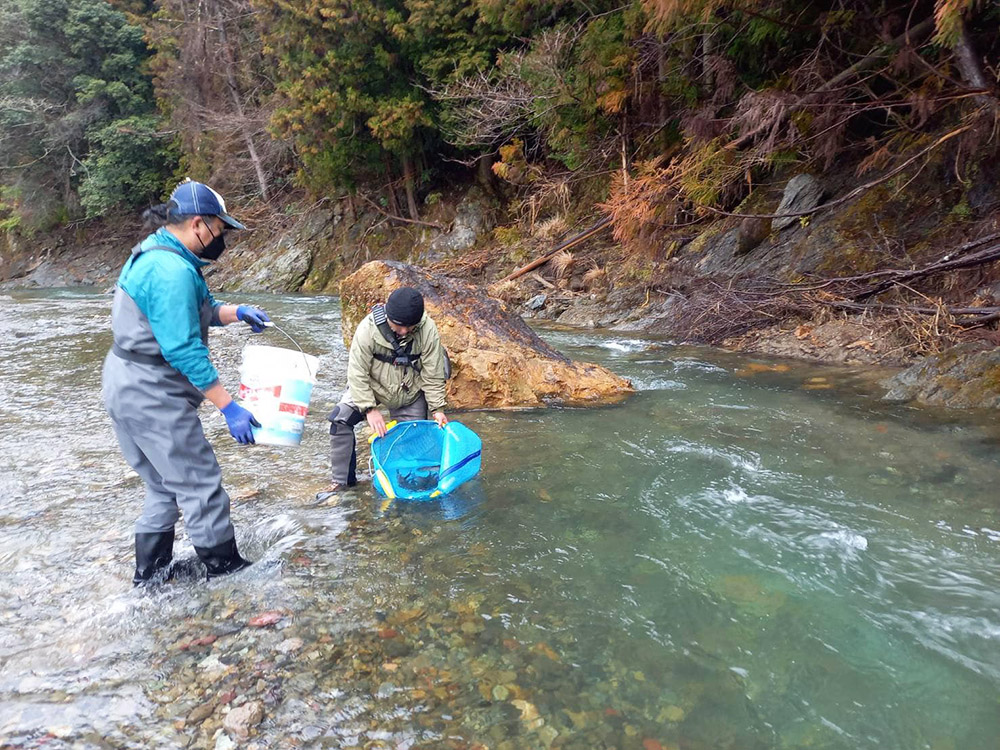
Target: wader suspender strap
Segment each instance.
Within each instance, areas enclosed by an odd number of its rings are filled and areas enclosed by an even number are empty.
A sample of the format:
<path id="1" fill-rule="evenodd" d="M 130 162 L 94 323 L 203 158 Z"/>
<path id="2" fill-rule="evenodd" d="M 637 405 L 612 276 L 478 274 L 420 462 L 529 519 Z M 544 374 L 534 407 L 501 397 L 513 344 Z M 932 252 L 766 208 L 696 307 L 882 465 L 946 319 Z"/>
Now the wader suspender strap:
<path id="1" fill-rule="evenodd" d="M 124 349 L 116 343 L 112 344 L 112 352 L 118 357 L 125 360 L 148 365 L 168 365 L 166 359 L 160 354 L 144 354 Z M 141 251 L 138 244 L 131 251 L 132 256 L 131 261 L 133 264 L 135 259 L 144 252 L 152 250 L 162 250 L 183 256 L 182 252 L 175 248 L 164 245 L 155 245 Z"/>
<path id="2" fill-rule="evenodd" d="M 412 341 L 403 347 L 389 325 L 385 310 L 384 305 L 375 305 L 372 310 L 372 317 L 379 331 L 393 349 L 394 355 L 385 355 L 374 351 L 372 356 L 380 361 L 403 367 L 412 367 L 415 371 L 420 372 L 421 366 L 419 360 L 421 353 L 411 355 Z"/>

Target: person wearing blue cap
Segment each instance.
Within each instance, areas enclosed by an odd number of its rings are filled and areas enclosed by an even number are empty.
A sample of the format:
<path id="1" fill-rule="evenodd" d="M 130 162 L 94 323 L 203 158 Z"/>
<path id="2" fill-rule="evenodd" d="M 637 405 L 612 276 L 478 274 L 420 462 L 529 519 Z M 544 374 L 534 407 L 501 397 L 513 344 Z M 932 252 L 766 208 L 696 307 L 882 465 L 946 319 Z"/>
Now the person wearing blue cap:
<path id="1" fill-rule="evenodd" d="M 186 530 L 210 578 L 234 572 L 250 565 L 238 552 L 230 516 L 230 499 L 222 485 L 221 470 L 212 447 L 206 439 L 196 409 L 206 397 L 223 413 L 232 436 L 241 444 L 254 443 L 251 426 L 260 426 L 251 413 L 236 403 L 221 384 L 207 347 L 209 327 L 244 321 L 254 333 L 262 331 L 269 319 L 264 311 L 252 306 L 221 304 L 211 296 L 201 270 L 223 254 L 227 232 L 246 228 L 228 213 L 222 196 L 200 182 L 184 181 L 173 192 L 168 203 L 147 210 L 143 216 L 155 231 L 134 247 L 117 280 L 112 307 L 113 344 L 103 367 L 102 394 L 124 457 L 145 483 L 144 509 L 135 526 L 136 586 L 170 576 L 176 522 L 183 511 Z"/>

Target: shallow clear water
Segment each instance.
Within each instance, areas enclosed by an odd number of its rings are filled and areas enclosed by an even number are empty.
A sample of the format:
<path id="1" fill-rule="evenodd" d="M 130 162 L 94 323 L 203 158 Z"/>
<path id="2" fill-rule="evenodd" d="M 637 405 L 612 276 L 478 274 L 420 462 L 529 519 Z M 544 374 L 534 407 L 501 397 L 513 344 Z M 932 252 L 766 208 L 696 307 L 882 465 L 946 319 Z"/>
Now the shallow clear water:
<path id="1" fill-rule="evenodd" d="M 255 296 L 322 366 L 301 448 L 243 448 L 230 441 L 222 417 L 205 407 L 203 419 L 226 475 L 240 547 L 256 564 L 246 572 L 207 585 L 189 576 L 150 593 L 131 589 L 132 524 L 138 512 L 142 486 L 121 459 L 99 399 L 100 364 L 109 345 L 108 296 L 71 290 L 0 295 L 0 425 L 0 747 L 227 747 L 220 725 L 231 707 L 259 700 L 264 715 L 249 744 L 268 747 L 710 748 L 995 748 L 1000 731 L 1000 430 L 993 415 L 963 417 L 881 404 L 864 372 L 773 361 L 600 333 L 545 331 L 544 337 L 572 357 L 600 362 L 633 379 L 639 392 L 617 407 L 452 414 L 484 438 L 484 468 L 481 477 L 442 502 L 385 504 L 366 483 L 328 503 L 315 503 L 327 473 L 325 412 L 343 389 L 346 360 L 335 299 Z M 240 349 L 252 336 L 236 325 L 213 334 L 212 347 L 225 384 L 235 390 Z M 182 535 L 176 554 L 193 559 L 190 542 Z M 252 618 L 266 611 L 276 623 L 256 628 Z M 253 341 L 285 345 L 271 330 Z"/>

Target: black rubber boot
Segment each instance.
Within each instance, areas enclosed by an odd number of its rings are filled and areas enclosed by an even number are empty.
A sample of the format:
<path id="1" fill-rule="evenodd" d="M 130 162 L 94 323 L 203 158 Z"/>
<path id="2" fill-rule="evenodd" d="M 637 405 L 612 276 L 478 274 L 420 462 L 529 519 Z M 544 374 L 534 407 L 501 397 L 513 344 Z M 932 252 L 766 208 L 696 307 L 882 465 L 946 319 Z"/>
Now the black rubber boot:
<path id="1" fill-rule="evenodd" d="M 243 569 L 253 564 L 240 556 L 237 549 L 235 538 L 210 548 L 195 547 L 195 551 L 206 567 L 208 580 L 235 572 Z"/>
<path id="2" fill-rule="evenodd" d="M 160 572 L 168 568 L 172 560 L 175 534 L 174 528 L 164 532 L 144 533 L 135 533 L 136 568 L 133 581 L 134 587 L 149 583 Z"/>

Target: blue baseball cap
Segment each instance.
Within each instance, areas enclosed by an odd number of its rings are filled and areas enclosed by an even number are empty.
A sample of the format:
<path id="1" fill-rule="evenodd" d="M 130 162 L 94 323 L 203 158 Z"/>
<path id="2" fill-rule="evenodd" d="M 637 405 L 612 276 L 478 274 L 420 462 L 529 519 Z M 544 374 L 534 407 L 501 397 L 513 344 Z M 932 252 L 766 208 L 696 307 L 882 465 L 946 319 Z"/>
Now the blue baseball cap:
<path id="1" fill-rule="evenodd" d="M 227 213 L 225 202 L 220 194 L 205 184 L 187 179 L 177 186 L 169 198 L 175 205 L 175 211 L 178 215 L 189 216 L 216 216 L 231 228 L 242 230 L 247 228 Z"/>

